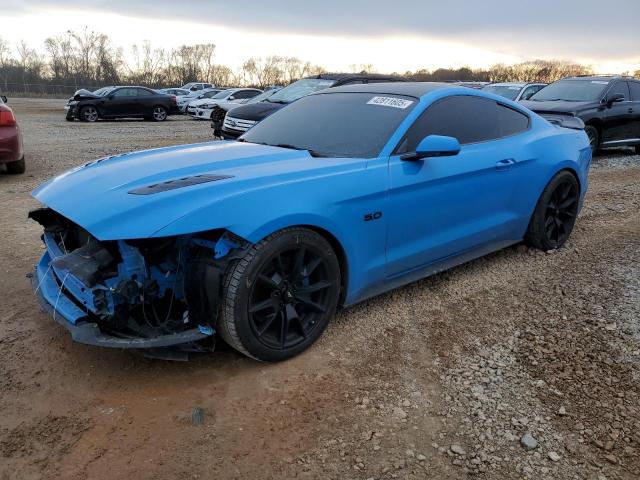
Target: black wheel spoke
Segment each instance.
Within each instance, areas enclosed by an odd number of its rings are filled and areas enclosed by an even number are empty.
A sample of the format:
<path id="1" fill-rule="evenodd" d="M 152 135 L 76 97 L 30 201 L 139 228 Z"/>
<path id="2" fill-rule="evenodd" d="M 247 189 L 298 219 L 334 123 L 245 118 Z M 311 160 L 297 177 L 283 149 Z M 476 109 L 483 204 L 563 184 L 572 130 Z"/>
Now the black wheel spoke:
<path id="1" fill-rule="evenodd" d="M 281 254 L 278 254 L 274 260 L 275 267 L 276 271 L 279 275 L 281 278 L 285 278 L 286 274 L 284 265 Z"/>
<path id="2" fill-rule="evenodd" d="M 322 262 L 321 258 L 320 257 L 316 257 L 310 262 L 306 265 L 303 271 L 303 276 L 306 277 L 310 276 Z"/>
<path id="3" fill-rule="evenodd" d="M 304 247 L 300 247 L 295 256 L 294 264 L 292 269 L 291 280 L 295 282 L 300 280 L 303 276 L 303 267 L 306 250 Z"/>
<path id="4" fill-rule="evenodd" d="M 331 287 L 332 283 L 325 281 L 319 281 L 319 282 L 305 286 L 300 287 L 296 289 L 296 294 L 301 295 L 305 294 L 309 294 L 324 290 Z"/>
<path id="5" fill-rule="evenodd" d="M 326 312 L 326 308 L 322 305 L 302 296 L 296 296 L 296 300 L 298 300 L 301 304 L 310 309 L 314 312 L 320 313 L 324 313 Z"/>
<path id="6" fill-rule="evenodd" d="M 252 304 L 249 309 L 250 314 L 251 313 L 255 313 L 263 311 L 267 309 L 272 309 L 277 310 L 276 303 L 275 305 L 274 299 L 270 298 L 269 299 L 256 303 Z"/>
<path id="7" fill-rule="evenodd" d="M 559 207 L 561 210 L 565 210 L 567 209 L 576 203 L 576 199 L 572 197 L 570 197 L 566 199 L 559 205 Z"/>
<path id="8" fill-rule="evenodd" d="M 261 338 L 264 334 L 269 328 L 274 323 L 275 319 L 281 316 L 281 311 L 278 310 L 264 320 L 257 330 L 257 336 Z"/>
<path id="9" fill-rule="evenodd" d="M 273 290 L 275 290 L 279 289 L 279 284 L 280 282 L 276 280 L 275 281 L 273 277 L 269 277 L 265 275 L 258 275 L 258 280 L 263 283 L 269 287 Z"/>

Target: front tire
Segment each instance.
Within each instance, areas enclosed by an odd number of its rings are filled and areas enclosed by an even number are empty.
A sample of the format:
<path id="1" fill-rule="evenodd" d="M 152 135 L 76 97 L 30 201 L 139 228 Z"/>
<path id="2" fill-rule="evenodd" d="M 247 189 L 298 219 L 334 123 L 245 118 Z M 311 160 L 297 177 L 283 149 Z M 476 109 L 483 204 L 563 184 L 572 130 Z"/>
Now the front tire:
<path id="1" fill-rule="evenodd" d="M 560 248 L 568 239 L 574 226 L 578 212 L 579 198 L 579 185 L 575 176 L 568 171 L 560 171 L 548 184 L 540 197 L 533 214 L 525 238 L 526 243 L 541 250 L 546 251 Z"/>
<path id="2" fill-rule="evenodd" d="M 338 259 L 330 244 L 319 234 L 304 228 L 289 228 L 275 233 L 255 245 L 240 259 L 234 262 L 225 276 L 222 309 L 218 330 L 224 340 L 239 352 L 261 361 L 281 361 L 292 357 L 307 349 L 320 337 L 335 313 L 340 291 L 341 277 Z"/>
<path id="3" fill-rule="evenodd" d="M 82 121 L 90 122 L 92 123 L 98 121 L 99 115 L 97 108 L 89 105 L 90 106 L 85 106 L 80 110 L 80 114 L 79 116 Z"/>

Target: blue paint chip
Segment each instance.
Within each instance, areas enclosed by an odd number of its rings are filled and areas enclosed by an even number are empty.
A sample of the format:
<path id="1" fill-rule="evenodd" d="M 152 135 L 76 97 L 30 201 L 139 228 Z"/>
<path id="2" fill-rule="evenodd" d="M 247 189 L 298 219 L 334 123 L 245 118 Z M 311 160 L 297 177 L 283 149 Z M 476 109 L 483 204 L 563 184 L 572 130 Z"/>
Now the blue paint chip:
<path id="1" fill-rule="evenodd" d="M 212 336 L 215 333 L 213 329 L 210 326 L 198 325 L 198 328 L 201 334 Z"/>

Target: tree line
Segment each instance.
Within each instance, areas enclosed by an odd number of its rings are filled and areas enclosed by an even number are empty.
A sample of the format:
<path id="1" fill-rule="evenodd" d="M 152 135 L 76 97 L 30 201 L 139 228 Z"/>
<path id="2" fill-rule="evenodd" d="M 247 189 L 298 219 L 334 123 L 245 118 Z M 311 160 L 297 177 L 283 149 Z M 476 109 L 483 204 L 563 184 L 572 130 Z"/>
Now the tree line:
<path id="1" fill-rule="evenodd" d="M 86 30 L 80 31 L 68 31 L 61 35 L 47 38 L 39 50 L 22 41 L 13 45 L 0 36 L 0 89 L 5 92 L 22 92 L 52 94 L 67 94 L 78 88 L 97 88 L 105 85 L 128 84 L 146 85 L 152 87 L 177 86 L 193 81 L 204 81 L 219 85 L 243 85 L 261 87 L 272 85 L 285 85 L 302 77 L 325 72 L 323 67 L 296 58 L 276 55 L 246 59 L 236 70 L 215 61 L 216 46 L 211 43 L 180 46 L 172 49 L 157 48 L 146 42 L 131 47 L 129 55 L 125 55 L 123 49 L 114 46 L 109 35 Z M 591 67 L 564 61 L 537 60 L 513 65 L 498 64 L 486 69 L 473 69 L 469 68 L 408 71 L 401 74 L 416 81 L 530 81 L 551 82 L 566 76 L 592 73 Z M 353 72 L 375 72 L 372 64 L 354 64 L 350 67 Z"/>

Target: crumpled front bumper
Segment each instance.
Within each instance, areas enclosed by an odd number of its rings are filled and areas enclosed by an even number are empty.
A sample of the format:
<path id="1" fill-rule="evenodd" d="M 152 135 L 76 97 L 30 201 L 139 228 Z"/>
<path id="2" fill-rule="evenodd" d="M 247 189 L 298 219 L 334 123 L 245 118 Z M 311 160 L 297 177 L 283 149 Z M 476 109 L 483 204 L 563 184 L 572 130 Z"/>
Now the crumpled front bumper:
<path id="1" fill-rule="evenodd" d="M 77 305 L 72 299 L 65 295 L 50 265 L 51 259 L 49 253 L 45 252 L 40 261 L 36 266 L 32 279 L 32 286 L 44 310 L 51 314 L 54 320 L 69 331 L 74 341 L 85 344 L 105 347 L 127 349 L 155 349 L 197 342 L 211 337 L 214 332 L 210 327 L 201 326 L 177 333 L 152 337 L 120 337 L 107 334 L 101 331 L 96 323 L 90 321 L 88 314 Z"/>

